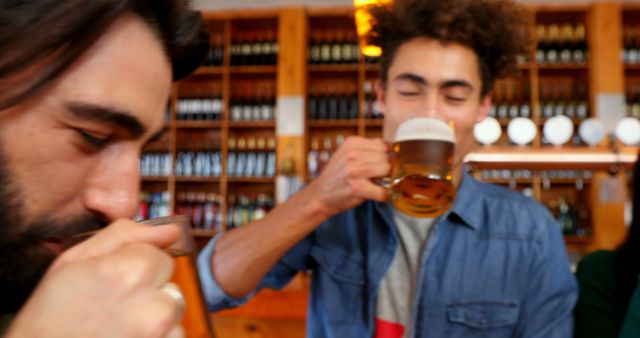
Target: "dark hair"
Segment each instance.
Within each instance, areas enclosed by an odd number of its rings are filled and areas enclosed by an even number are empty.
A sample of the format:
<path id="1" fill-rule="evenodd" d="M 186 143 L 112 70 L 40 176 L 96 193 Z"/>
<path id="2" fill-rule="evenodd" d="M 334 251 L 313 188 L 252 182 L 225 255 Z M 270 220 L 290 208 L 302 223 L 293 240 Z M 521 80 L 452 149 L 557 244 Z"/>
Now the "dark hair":
<path id="1" fill-rule="evenodd" d="M 494 80 L 513 74 L 516 69 L 516 58 L 518 54 L 529 53 L 528 17 L 524 9 L 510 0 L 397 0 L 393 6 L 373 6 L 369 11 L 373 17 L 371 34 L 367 37 L 371 43 L 382 48 L 381 67 L 381 80 L 386 83 L 388 70 L 399 47 L 413 38 L 425 37 L 448 43 L 457 43 L 473 49 L 478 57 L 482 83 L 482 98 L 492 90 Z"/>
<path id="2" fill-rule="evenodd" d="M 27 1 L 8 0 L 0 2 L 0 83 L 0 111 L 18 103 L 50 85 L 75 61 L 92 46 L 114 21 L 126 12 L 132 12 L 141 18 L 152 30 L 161 42 L 172 65 L 173 79 L 177 80 L 189 74 L 199 66 L 208 51 L 208 35 L 199 12 L 194 11 L 190 8 L 188 0 L 50 0 Z"/>
<path id="3" fill-rule="evenodd" d="M 615 271 L 621 284 L 619 285 L 622 299 L 628 304 L 638 284 L 638 280 L 640 273 L 640 266 L 639 262 L 640 252 L 640 153 L 639 151 L 633 175 L 632 220 L 626 239 L 620 247 L 616 250 L 615 261 Z"/>

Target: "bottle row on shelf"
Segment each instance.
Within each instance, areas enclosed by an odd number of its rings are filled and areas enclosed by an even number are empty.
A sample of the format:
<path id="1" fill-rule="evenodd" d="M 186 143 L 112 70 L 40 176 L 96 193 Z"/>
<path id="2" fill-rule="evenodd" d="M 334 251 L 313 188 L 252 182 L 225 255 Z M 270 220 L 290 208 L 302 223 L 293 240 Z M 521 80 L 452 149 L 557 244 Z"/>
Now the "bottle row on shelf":
<path id="1" fill-rule="evenodd" d="M 248 223 L 262 218 L 274 207 L 275 203 L 273 195 L 264 193 L 244 193 L 239 194 L 229 194 L 228 198 L 227 215 L 227 229 L 236 228 Z"/>
<path id="2" fill-rule="evenodd" d="M 625 87 L 626 97 L 626 115 L 630 117 L 640 118 L 640 81 L 636 82 L 628 82 Z"/>
<path id="3" fill-rule="evenodd" d="M 221 211 L 221 207 L 223 199 L 221 195 L 213 193 L 201 191 L 189 191 L 187 192 L 179 192 L 177 196 L 176 213 L 185 215 L 190 219 L 192 228 L 198 230 L 221 231 L 223 224 L 223 214 Z"/>
<path id="4" fill-rule="evenodd" d="M 588 207 L 578 202 L 571 203 L 566 197 L 561 196 L 547 202 L 546 205 L 553 215 L 558 223 L 564 235 L 584 237 L 592 235 L 592 228 L 590 224 Z"/>
<path id="5" fill-rule="evenodd" d="M 239 138 L 229 138 L 228 143 L 229 151 L 227 161 L 227 175 L 231 177 L 251 177 L 255 178 L 266 177 L 274 177 L 276 173 L 276 156 L 275 147 L 276 143 L 274 138 L 264 139 L 266 138 L 257 138 L 250 137 L 247 139 L 241 137 Z"/>
<path id="6" fill-rule="evenodd" d="M 357 119 L 358 115 L 358 96 L 355 84 L 334 85 L 327 83 L 315 83 L 311 85 L 308 100 L 308 112 L 310 120 L 324 120 L 347 119 Z"/>
<path id="7" fill-rule="evenodd" d="M 252 86 L 247 84 L 236 87 L 235 93 L 240 93 L 242 87 L 245 94 L 232 96 L 230 104 L 230 115 L 229 119 L 233 121 L 272 121 L 275 119 L 276 103 L 275 90 L 273 85 Z"/>
<path id="8" fill-rule="evenodd" d="M 222 170 L 222 153 L 218 150 L 210 150 L 202 148 L 198 150 L 181 150 L 177 152 L 175 172 L 176 176 L 183 177 L 191 177 L 195 176 L 200 177 L 220 177 Z"/>
<path id="9" fill-rule="evenodd" d="M 336 84 L 332 81 L 318 81 L 311 84 L 307 103 L 308 107 L 308 115 L 310 120 L 353 120 L 358 118 L 358 94 L 356 90 L 355 84 L 349 83 Z M 377 96 L 374 87 L 374 80 L 368 79 L 363 83 L 363 90 L 364 94 L 362 103 L 363 115 L 367 120 L 376 119 L 382 119 L 383 116 L 377 102 Z"/>
<path id="10" fill-rule="evenodd" d="M 308 62 L 311 64 L 339 64 L 358 63 L 360 54 L 357 36 L 354 28 L 347 30 L 319 30 L 313 31 L 309 42 L 308 55 Z"/>
<path id="11" fill-rule="evenodd" d="M 536 57 L 536 62 L 543 64 L 554 64 L 558 63 L 569 64 L 583 64 L 587 62 L 589 57 L 585 25 L 581 23 L 575 24 L 568 23 L 560 24 L 555 23 L 551 24 L 539 24 L 536 28 L 537 42 Z"/>
<path id="12" fill-rule="evenodd" d="M 136 220 L 141 220 L 145 219 L 161 217 L 170 215 L 171 212 L 169 204 L 170 200 L 170 196 L 169 192 L 165 191 L 163 192 L 142 192 L 141 194 L 140 203 L 136 215 Z"/>
<path id="13" fill-rule="evenodd" d="M 631 65 L 640 64 L 640 25 L 637 26 L 628 24 L 623 27 L 623 46 L 622 59 L 625 64 Z"/>
<path id="14" fill-rule="evenodd" d="M 522 179 L 526 180 L 533 179 L 534 175 L 534 170 L 519 169 L 515 170 L 503 169 L 487 169 L 479 171 L 479 177 L 483 180 L 499 180 Z M 580 179 L 591 179 L 593 175 L 592 171 L 588 170 L 541 170 L 537 172 L 540 177 L 544 179 L 567 179 L 571 180 Z"/>
<path id="15" fill-rule="evenodd" d="M 142 154 L 140 162 L 140 173 L 142 177 L 167 177 L 171 174 L 172 162 L 171 153 L 164 151 L 149 151 Z"/>
<path id="16" fill-rule="evenodd" d="M 279 46 L 275 32 L 271 31 L 267 31 L 253 34 L 251 33 L 238 33 L 233 36 L 234 41 L 230 44 L 230 65 L 235 66 L 277 65 Z"/>
<path id="17" fill-rule="evenodd" d="M 202 120 L 211 121 L 220 120 L 224 109 L 224 102 L 222 96 L 222 89 L 218 86 L 206 86 L 208 87 L 195 86 L 189 87 L 181 85 L 180 94 L 176 102 L 176 119 L 181 121 L 190 120 Z"/>
<path id="18" fill-rule="evenodd" d="M 570 118 L 584 119 L 589 116 L 589 103 L 587 90 L 587 86 L 582 83 L 577 84 L 571 81 L 547 80 L 542 80 L 539 87 L 540 97 L 539 102 L 540 117 L 545 118 L 549 118 L 555 116 L 566 116 Z M 530 101 L 530 90 L 528 84 L 522 84 L 515 82 L 503 82 L 496 84 L 493 98 L 494 98 L 493 104 L 489 112 L 489 116 L 501 119 L 522 117 L 527 118 L 532 118 L 532 111 Z"/>

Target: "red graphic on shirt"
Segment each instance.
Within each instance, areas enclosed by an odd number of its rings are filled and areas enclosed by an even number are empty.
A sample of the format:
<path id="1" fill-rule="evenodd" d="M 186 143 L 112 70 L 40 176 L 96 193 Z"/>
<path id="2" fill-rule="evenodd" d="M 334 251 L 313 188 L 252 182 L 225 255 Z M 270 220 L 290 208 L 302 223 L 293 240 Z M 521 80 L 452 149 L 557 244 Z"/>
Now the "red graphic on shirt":
<path id="1" fill-rule="evenodd" d="M 402 338 L 405 330 L 404 326 L 400 324 L 387 321 L 380 319 L 376 319 L 376 325 L 374 338 Z"/>

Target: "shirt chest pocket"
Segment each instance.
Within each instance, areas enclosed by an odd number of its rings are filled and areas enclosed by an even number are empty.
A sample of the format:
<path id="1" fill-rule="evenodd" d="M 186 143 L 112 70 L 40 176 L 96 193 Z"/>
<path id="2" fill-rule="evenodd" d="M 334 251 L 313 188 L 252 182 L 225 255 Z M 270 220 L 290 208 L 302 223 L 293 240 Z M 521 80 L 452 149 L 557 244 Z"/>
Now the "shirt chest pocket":
<path id="1" fill-rule="evenodd" d="M 322 298 L 320 302 L 326 314 L 328 319 L 335 323 L 338 322 L 344 324 L 353 323 L 356 319 L 358 314 L 363 313 L 364 300 L 365 294 L 365 276 L 363 264 L 360 262 L 338 250 L 331 250 L 327 248 L 317 246 L 312 249 L 311 255 L 318 265 L 313 274 L 315 293 Z"/>
<path id="2" fill-rule="evenodd" d="M 511 337 L 519 317 L 519 304 L 516 302 L 470 302 L 466 303 L 449 304 L 447 308 L 447 317 L 448 325 L 451 336 L 459 336 L 466 337 L 465 333 L 470 333 L 475 332 L 474 337 Z M 480 334 L 484 331 L 486 335 Z"/>

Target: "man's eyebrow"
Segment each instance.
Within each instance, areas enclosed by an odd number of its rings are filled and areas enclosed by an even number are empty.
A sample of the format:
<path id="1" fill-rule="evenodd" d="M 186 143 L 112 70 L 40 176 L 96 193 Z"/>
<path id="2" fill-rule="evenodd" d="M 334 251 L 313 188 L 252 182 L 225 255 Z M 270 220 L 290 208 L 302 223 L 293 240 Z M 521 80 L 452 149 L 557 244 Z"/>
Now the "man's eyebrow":
<path id="1" fill-rule="evenodd" d="M 469 82 L 464 80 L 449 80 L 444 82 L 441 86 L 441 88 L 460 87 L 465 87 L 472 90 L 473 89 L 473 85 Z"/>
<path id="2" fill-rule="evenodd" d="M 131 137 L 138 138 L 145 134 L 147 129 L 140 120 L 128 112 L 95 104 L 80 102 L 68 102 L 66 106 L 71 114 L 75 117 L 79 119 L 104 123 L 116 126 L 123 129 L 128 132 Z"/>
<path id="3" fill-rule="evenodd" d="M 421 76 L 411 73 L 402 73 L 395 77 L 394 81 L 410 81 L 420 85 L 424 85 L 424 86 L 428 85 L 426 79 Z"/>

